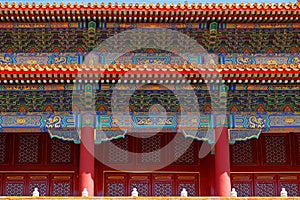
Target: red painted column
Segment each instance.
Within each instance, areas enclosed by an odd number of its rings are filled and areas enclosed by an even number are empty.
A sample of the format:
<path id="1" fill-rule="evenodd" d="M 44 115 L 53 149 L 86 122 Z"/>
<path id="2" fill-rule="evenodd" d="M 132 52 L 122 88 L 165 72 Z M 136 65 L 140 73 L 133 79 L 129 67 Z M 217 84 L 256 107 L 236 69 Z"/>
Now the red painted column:
<path id="1" fill-rule="evenodd" d="M 80 162 L 79 171 L 79 182 L 80 196 L 84 188 L 88 188 L 87 189 L 89 196 L 94 196 L 94 130 L 92 127 L 86 126 L 81 129 L 81 133 L 80 154 L 80 159 L 79 164 Z"/>
<path id="2" fill-rule="evenodd" d="M 219 127 L 215 129 L 216 142 L 215 149 L 215 169 L 216 183 L 217 195 L 220 196 L 230 196 L 231 189 L 230 172 L 230 153 L 229 146 L 228 133 L 228 129 L 225 127 Z"/>

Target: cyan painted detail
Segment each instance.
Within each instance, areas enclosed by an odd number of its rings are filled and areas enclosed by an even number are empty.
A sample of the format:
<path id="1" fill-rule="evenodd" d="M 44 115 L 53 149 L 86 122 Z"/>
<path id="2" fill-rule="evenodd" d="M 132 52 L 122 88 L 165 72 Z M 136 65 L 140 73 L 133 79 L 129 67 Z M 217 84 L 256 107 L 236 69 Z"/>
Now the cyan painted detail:
<path id="1" fill-rule="evenodd" d="M 300 54 L 295 53 L 289 54 L 224 54 L 226 53 L 218 54 L 190 54 L 183 58 L 177 54 L 161 52 L 149 53 L 125 53 L 116 61 L 110 52 L 100 52 L 96 53 L 93 53 L 93 58 L 88 60 L 94 64 L 114 64 L 118 63 L 127 64 L 184 64 L 193 63 L 202 64 L 210 62 L 209 60 L 205 60 L 205 58 L 209 57 L 214 60 L 214 63 L 218 64 L 300 64 Z M 83 64 L 85 53 L 72 53 L 0 53 L 0 64 Z"/>
<path id="2" fill-rule="evenodd" d="M 208 141 L 210 143 L 214 143 L 214 136 L 213 129 L 222 125 L 229 129 L 230 137 L 230 142 L 232 143 L 253 138 L 258 138 L 261 132 L 267 132 L 276 129 L 285 130 L 300 129 L 300 113 L 231 113 L 220 118 L 221 115 L 211 115 L 208 113 L 202 113 L 199 115 L 193 114 L 182 116 L 174 114 L 163 117 L 153 115 L 149 116 L 144 113 L 129 116 L 121 114 L 117 116 L 109 115 L 90 115 L 91 123 L 88 124 L 95 129 L 95 142 L 100 143 L 105 141 L 122 137 L 128 132 L 147 132 L 159 129 L 166 132 L 178 131 L 184 133 L 185 136 L 204 141 Z M 74 141 L 78 143 L 80 139 L 80 129 L 84 126 L 82 114 L 66 113 L 54 113 L 50 114 L 44 113 L 25 114 L 16 113 L 12 114 L 0 115 L 0 131 L 5 132 L 18 130 L 27 131 L 35 130 L 43 132 L 48 131 L 52 137 L 56 137 Z M 220 123 L 220 119 L 225 120 L 225 123 Z"/>
<path id="3" fill-rule="evenodd" d="M 83 53 L 0 53 L 0 64 L 79 64 L 83 63 L 84 55 Z"/>
<path id="4" fill-rule="evenodd" d="M 290 54 L 219 54 L 220 64 L 300 64 L 300 54 L 294 53 Z"/>

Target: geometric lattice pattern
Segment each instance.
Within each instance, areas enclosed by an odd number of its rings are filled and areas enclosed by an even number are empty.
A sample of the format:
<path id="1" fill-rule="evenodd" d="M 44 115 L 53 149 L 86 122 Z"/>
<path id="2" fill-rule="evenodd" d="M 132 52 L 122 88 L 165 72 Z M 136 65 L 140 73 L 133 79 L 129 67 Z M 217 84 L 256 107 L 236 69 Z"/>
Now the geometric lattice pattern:
<path id="1" fill-rule="evenodd" d="M 274 196 L 275 192 L 274 194 L 274 184 L 272 183 L 258 183 L 256 184 L 257 188 L 257 196 Z"/>
<path id="2" fill-rule="evenodd" d="M 297 150 L 296 161 L 297 165 L 300 165 L 300 136 L 297 136 L 297 138 L 296 145 L 297 143 L 296 150 Z"/>
<path id="3" fill-rule="evenodd" d="M 215 47 L 219 47 L 217 50 L 221 49 L 225 49 L 232 53 L 242 53 L 246 46 L 249 53 L 264 53 L 269 47 L 275 52 L 281 53 L 285 52 L 289 52 L 292 47 L 295 47 L 294 41 L 298 41 L 296 38 L 295 33 L 293 35 L 293 31 L 288 31 L 284 28 L 281 32 L 275 29 L 264 29 L 263 31 L 260 29 L 250 29 L 244 28 L 239 30 L 237 35 L 237 29 L 218 29 L 218 36 L 216 40 Z M 298 29 L 294 32 L 298 33 Z"/>
<path id="4" fill-rule="evenodd" d="M 251 183 L 233 183 L 233 186 L 231 187 L 235 188 L 236 191 L 238 195 L 238 197 L 247 197 L 251 196 Z"/>
<path id="5" fill-rule="evenodd" d="M 25 30 L 20 29 L 17 33 L 13 30 L 7 31 L 5 29 L 0 31 L 0 52 L 4 52 L 10 48 L 14 50 L 12 51 L 19 52 L 29 52 L 33 48 L 39 52 L 51 52 L 56 48 L 61 51 L 68 52 L 76 52 L 78 48 L 83 50 L 81 51 L 87 51 L 88 49 L 87 35 L 85 29 L 76 28 L 68 29 L 49 29 L 48 31 L 42 32 L 41 29 L 33 30 L 29 29 Z M 19 40 L 19 45 L 13 44 Z M 21 39 L 17 39 L 18 36 Z M 10 37 L 7 36 L 9 33 Z"/>
<path id="6" fill-rule="evenodd" d="M 132 192 L 133 188 L 136 188 L 139 194 L 139 196 L 150 196 L 149 190 L 148 187 L 149 187 L 147 182 L 134 182 L 131 184 L 131 188 L 130 192 L 131 190 Z"/>
<path id="7" fill-rule="evenodd" d="M 175 152 L 172 152 L 175 154 L 175 158 L 178 158 L 175 163 L 178 164 L 193 164 L 195 163 L 194 158 L 194 146 L 193 139 L 181 137 L 179 137 L 175 139 Z"/>
<path id="8" fill-rule="evenodd" d="M 18 161 L 18 163 L 38 163 L 39 161 L 39 142 L 40 137 L 39 136 L 35 136 L 29 135 L 31 136 L 20 136 L 19 139 Z"/>
<path id="9" fill-rule="evenodd" d="M 268 136 L 266 137 L 265 138 L 265 147 L 266 151 L 265 153 L 266 159 L 265 163 L 268 164 L 285 164 L 287 163 L 287 159 L 286 157 L 287 153 L 287 149 L 285 141 L 286 138 L 282 136 Z"/>
<path id="10" fill-rule="evenodd" d="M 48 92 L 42 91 L 0 91 L 0 110 L 3 112 L 19 112 L 21 106 L 15 106 L 16 104 L 20 105 L 29 112 L 48 112 L 49 105 L 54 112 L 67 112 L 72 111 L 72 100 L 76 99 L 77 104 L 84 103 L 79 101 L 84 91 L 77 91 L 74 93 L 70 90 L 61 91 L 57 90 L 53 90 Z M 243 90 L 229 90 L 227 97 L 227 109 L 232 111 L 237 110 L 240 112 L 256 111 L 258 107 L 262 106 L 266 112 L 283 112 L 288 104 L 294 112 L 300 109 L 300 105 L 297 104 L 300 92 L 295 90 L 288 91 L 288 90 L 251 91 Z M 109 90 L 99 90 L 95 91 L 95 107 L 103 112 L 113 110 L 112 105 L 117 104 L 121 107 L 125 106 L 129 106 L 131 110 L 138 112 L 149 112 L 149 110 L 154 104 L 159 103 L 168 112 L 178 112 L 180 109 L 180 103 L 174 94 L 170 91 L 163 89 L 149 92 L 145 90 L 138 90 L 133 94 L 129 103 L 121 98 L 116 102 L 111 103 L 111 97 L 114 89 Z M 207 111 L 207 107 L 211 105 L 211 93 L 205 90 L 197 90 L 194 91 L 200 105 L 186 106 L 185 108 L 185 112 L 194 111 L 196 106 L 200 111 Z M 184 96 L 184 103 L 192 102 L 193 95 L 187 95 L 184 89 L 180 91 L 177 89 L 178 96 Z M 131 92 L 124 89 L 124 94 L 128 94 Z M 273 102 L 277 102 L 277 106 L 273 106 Z M 83 105 L 77 105 L 79 109 Z M 113 89 L 112 85 L 109 86 Z M 24 98 L 26 99 L 24 103 Z"/>
<path id="11" fill-rule="evenodd" d="M 172 184 L 169 182 L 170 183 L 156 182 L 154 184 L 154 196 L 172 196 Z"/>
<path id="12" fill-rule="evenodd" d="M 153 136 L 151 137 L 142 139 L 142 155 L 141 162 L 144 163 L 160 163 L 161 161 L 161 149 L 160 151 L 161 143 L 161 137 L 159 136 Z"/>
<path id="13" fill-rule="evenodd" d="M 125 196 L 125 184 L 122 182 L 118 182 L 116 183 L 108 183 L 107 186 L 108 189 L 107 194 L 109 196 Z"/>
<path id="14" fill-rule="evenodd" d="M 23 196 L 24 194 L 24 184 L 22 183 L 7 183 L 6 186 L 5 191 L 5 195 L 8 196 Z"/>
<path id="15" fill-rule="evenodd" d="M 71 193 L 71 184 L 68 182 L 55 182 L 53 185 L 53 196 L 69 196 Z"/>
<path id="16" fill-rule="evenodd" d="M 34 190 L 34 188 L 38 188 L 39 194 L 41 196 L 47 196 L 47 182 L 32 182 L 29 184 L 29 188 L 30 194 L 31 196 Z"/>
<path id="17" fill-rule="evenodd" d="M 180 196 L 182 189 L 185 188 L 188 194 L 188 196 L 195 196 L 195 184 L 193 183 L 179 183 L 178 186 L 178 196 Z"/>
<path id="18" fill-rule="evenodd" d="M 252 140 L 247 140 L 249 141 L 237 142 L 233 145 L 232 146 L 232 154 L 231 152 L 232 162 L 234 164 L 252 164 L 253 162 L 253 149 Z"/>
<path id="19" fill-rule="evenodd" d="M 7 147 L 7 135 L 0 135 L 0 164 L 6 163 Z"/>
<path id="20" fill-rule="evenodd" d="M 111 163 L 127 163 L 129 162 L 128 149 L 128 137 L 124 137 L 126 138 L 109 141 L 108 144 L 109 142 L 108 153 L 108 162 Z"/>
<path id="21" fill-rule="evenodd" d="M 52 138 L 51 141 L 51 163 L 71 163 L 71 144 L 70 142 L 66 142 L 62 140 L 54 138 Z"/>
<path id="22" fill-rule="evenodd" d="M 280 186 L 280 188 L 285 188 L 288 194 L 288 196 L 299 196 L 298 188 L 298 184 L 296 183 L 281 183 Z"/>

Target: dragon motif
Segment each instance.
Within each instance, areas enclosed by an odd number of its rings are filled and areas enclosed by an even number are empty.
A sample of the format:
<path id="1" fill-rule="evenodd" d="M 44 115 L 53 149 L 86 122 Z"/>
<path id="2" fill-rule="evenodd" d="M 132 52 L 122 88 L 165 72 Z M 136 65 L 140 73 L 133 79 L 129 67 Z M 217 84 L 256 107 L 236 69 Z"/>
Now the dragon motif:
<path id="1" fill-rule="evenodd" d="M 295 64 L 300 64 L 300 57 L 295 57 L 292 59 L 292 63 Z"/>
<path id="2" fill-rule="evenodd" d="M 253 129 L 261 129 L 265 127 L 265 119 L 261 118 L 263 117 L 250 116 L 249 119 L 249 127 Z"/>
<path id="3" fill-rule="evenodd" d="M 0 63 L 3 64 L 7 64 L 11 63 L 11 58 L 7 56 L 0 56 Z"/>
<path id="4" fill-rule="evenodd" d="M 54 117 L 50 117 L 45 120 L 46 124 L 46 126 L 48 129 L 51 128 L 60 128 L 61 126 L 62 118 L 59 116 L 52 116 Z"/>
<path id="5" fill-rule="evenodd" d="M 63 64 L 68 63 L 65 61 L 67 61 L 66 57 L 54 57 L 53 60 L 53 64 Z"/>

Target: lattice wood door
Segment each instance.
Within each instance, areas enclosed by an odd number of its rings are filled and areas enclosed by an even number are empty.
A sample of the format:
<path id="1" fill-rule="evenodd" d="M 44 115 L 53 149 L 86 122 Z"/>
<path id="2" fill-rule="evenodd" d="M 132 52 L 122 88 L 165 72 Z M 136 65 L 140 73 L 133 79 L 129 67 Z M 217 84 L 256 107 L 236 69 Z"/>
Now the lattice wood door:
<path id="1" fill-rule="evenodd" d="M 66 174 L 59 174 L 55 175 L 52 175 L 51 177 L 50 192 L 50 196 L 71 196 L 73 192 L 73 179 L 72 175 Z"/>
<path id="2" fill-rule="evenodd" d="M 152 192 L 151 191 L 151 175 L 149 174 L 130 174 L 129 177 L 129 189 L 128 194 L 130 194 L 134 187 L 135 188 L 136 188 L 139 193 L 139 196 L 151 196 Z"/>
<path id="3" fill-rule="evenodd" d="M 6 196 L 22 196 L 26 195 L 25 187 L 26 185 L 26 180 L 24 175 L 5 175 L 4 178 L 3 191 L 4 189 L 3 194 Z"/>
<path id="4" fill-rule="evenodd" d="M 2 189 L 3 186 L 2 181 L 2 175 L 0 173 L 0 196 L 3 196 Z"/>
<path id="5" fill-rule="evenodd" d="M 195 174 L 181 174 L 179 175 L 175 175 L 175 194 L 176 196 L 180 196 L 182 191 L 184 187 L 188 193 L 188 196 L 198 196 L 199 194 L 197 188 L 199 188 L 197 175 Z"/>
<path id="6" fill-rule="evenodd" d="M 174 175 L 172 174 L 153 174 L 152 179 L 152 186 L 153 196 L 173 196 L 175 195 L 175 191 L 173 190 L 174 182 Z"/>
<path id="7" fill-rule="evenodd" d="M 276 175 L 274 174 L 257 174 L 259 175 L 254 175 L 254 180 L 255 178 L 254 185 L 255 191 L 254 195 L 257 196 L 266 196 L 264 197 L 273 196 L 277 196 L 277 186 Z"/>
<path id="8" fill-rule="evenodd" d="M 27 188 L 27 193 L 32 194 L 34 190 L 34 188 L 38 188 L 39 194 L 41 196 L 48 196 L 49 194 L 49 175 L 45 174 L 35 174 L 33 175 L 29 175 L 28 179 Z"/>
<path id="9" fill-rule="evenodd" d="M 125 174 L 106 174 L 105 179 L 105 196 L 128 196 L 128 193 L 126 189 L 127 187 L 127 175 Z"/>
<path id="10" fill-rule="evenodd" d="M 232 188 L 235 188 L 237 192 L 239 197 L 245 197 L 254 196 L 253 189 L 253 175 L 251 174 L 235 174 L 233 175 L 232 176 Z"/>
<path id="11" fill-rule="evenodd" d="M 0 188 L 3 188 L 1 195 L 10 196 L 31 196 L 35 188 L 39 188 L 38 189 L 40 196 L 70 196 L 74 193 L 72 192 L 73 188 L 73 175 L 69 174 L 57 174 L 59 175 L 52 174 L 50 179 L 50 174 L 4 174 L 3 177 L 0 181 L 0 185 L 1 187 L 1 181 L 2 180 L 3 186 Z"/>
<path id="12" fill-rule="evenodd" d="M 288 196 L 299 196 L 299 175 L 293 174 L 286 174 L 284 175 L 278 175 L 278 191 L 281 191 L 282 188 L 285 188 L 288 194 Z"/>
<path id="13" fill-rule="evenodd" d="M 178 174 L 172 173 L 142 173 L 138 174 L 120 173 L 106 173 L 105 176 L 105 196 L 130 196 L 133 188 L 137 188 L 138 193 L 139 191 L 139 196 L 179 196 L 184 187 L 187 191 L 189 196 L 199 196 L 199 178 L 198 174 L 194 173 L 185 174 L 183 173 Z"/>

